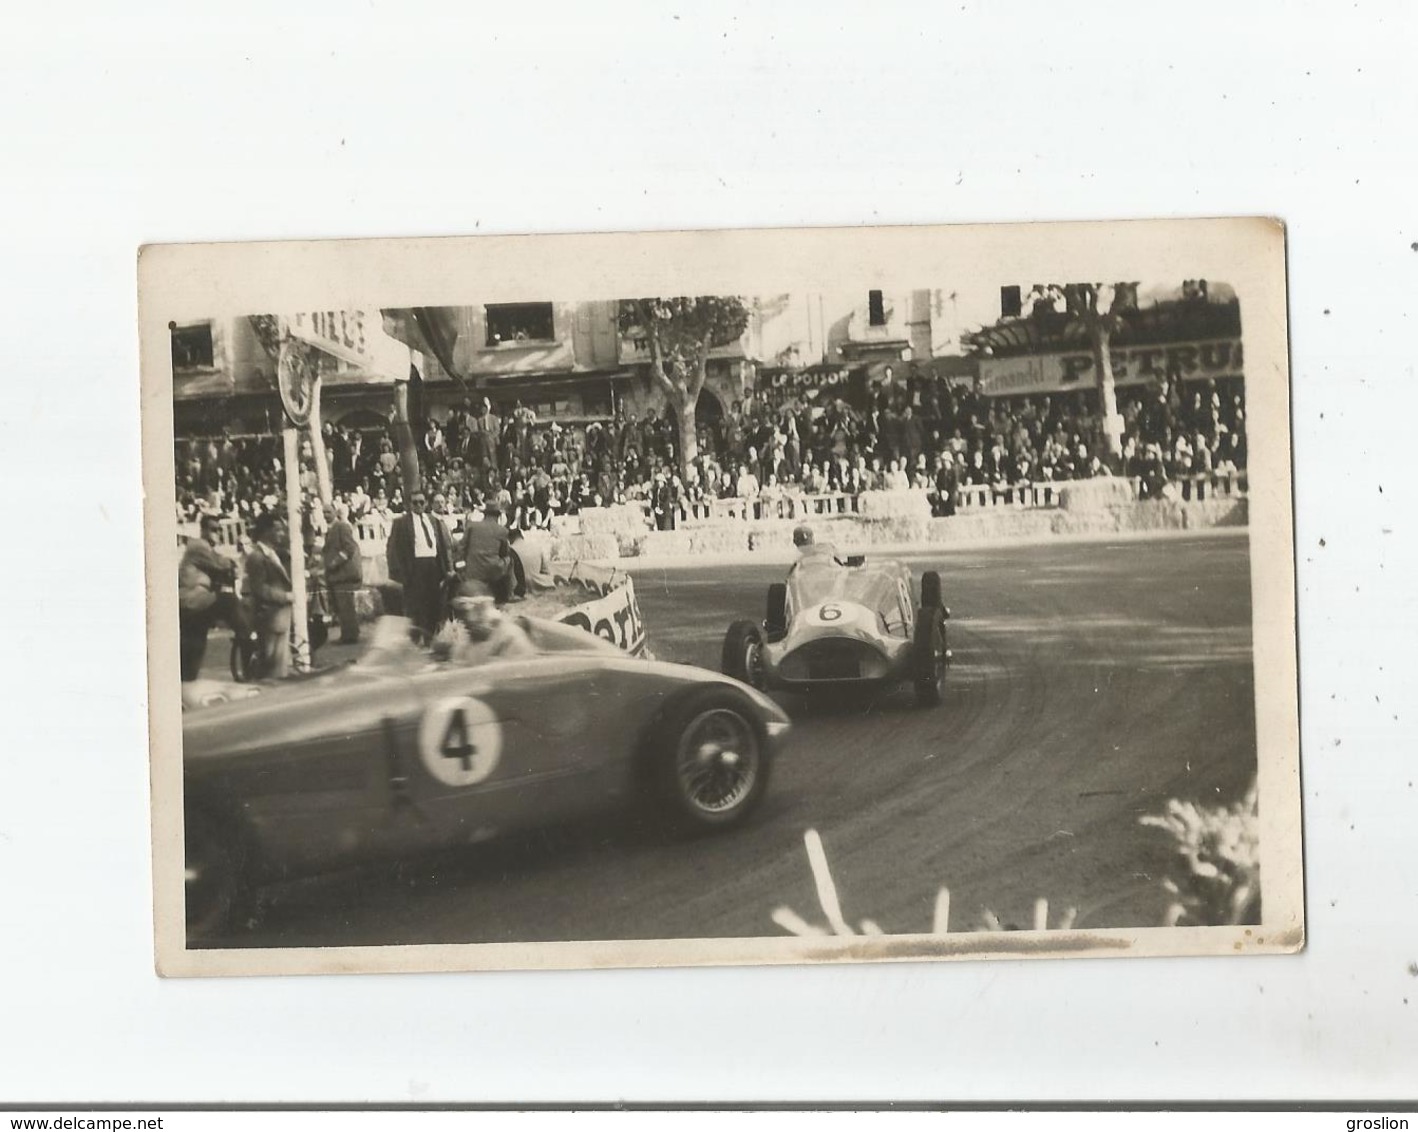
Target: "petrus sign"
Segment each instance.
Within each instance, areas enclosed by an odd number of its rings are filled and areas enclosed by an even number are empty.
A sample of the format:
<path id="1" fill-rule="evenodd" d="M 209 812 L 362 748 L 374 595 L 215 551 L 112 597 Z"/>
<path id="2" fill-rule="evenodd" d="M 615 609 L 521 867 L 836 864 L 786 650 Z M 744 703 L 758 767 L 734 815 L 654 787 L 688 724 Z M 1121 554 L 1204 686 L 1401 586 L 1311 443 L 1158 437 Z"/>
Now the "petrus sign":
<path id="1" fill-rule="evenodd" d="M 1174 374 L 1186 381 L 1240 377 L 1244 375 L 1243 347 L 1240 338 L 1204 340 L 1122 347 L 1109 352 L 1115 381 L 1118 386 L 1139 385 Z M 1060 392 L 1091 387 L 1095 381 L 1094 360 L 1090 351 L 980 359 L 981 392 L 994 396 Z"/>

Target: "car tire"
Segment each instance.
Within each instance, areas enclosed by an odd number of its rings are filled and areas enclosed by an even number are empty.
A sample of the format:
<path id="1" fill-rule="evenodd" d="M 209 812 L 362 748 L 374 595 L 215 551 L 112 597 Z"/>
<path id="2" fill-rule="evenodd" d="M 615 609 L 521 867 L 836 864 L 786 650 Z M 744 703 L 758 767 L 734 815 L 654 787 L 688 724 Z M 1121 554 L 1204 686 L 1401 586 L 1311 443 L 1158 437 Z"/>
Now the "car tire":
<path id="1" fill-rule="evenodd" d="M 921 707 L 935 706 L 942 702 L 945 677 L 949 654 L 943 613 L 938 606 L 924 606 L 917 612 L 913 636 L 912 673 L 916 704 Z"/>
<path id="2" fill-rule="evenodd" d="M 942 607 L 942 592 L 940 574 L 935 571 L 924 571 L 921 577 L 921 599 L 920 603 L 923 608 Z"/>
<path id="3" fill-rule="evenodd" d="M 762 689 L 765 683 L 762 661 L 763 634 L 757 625 L 749 621 L 739 621 L 732 624 L 726 634 L 723 646 L 721 668 L 725 675 L 756 688 Z"/>
<path id="4" fill-rule="evenodd" d="M 744 822 L 760 802 L 768 786 L 771 763 L 769 739 L 755 709 L 743 694 L 725 686 L 698 689 L 668 710 L 650 736 L 650 772 L 657 814 L 671 830 L 682 833 L 702 833 L 730 828 Z"/>
<path id="5" fill-rule="evenodd" d="M 786 585 L 782 583 L 773 583 L 768 586 L 764 627 L 769 640 L 779 640 L 786 634 Z"/>
<path id="6" fill-rule="evenodd" d="M 250 918 L 255 909 L 254 889 L 249 878 L 247 841 L 236 822 L 220 820 L 204 809 L 197 809 L 188 815 L 185 825 L 185 874 L 184 897 L 186 929 L 189 941 L 217 935 Z"/>
<path id="7" fill-rule="evenodd" d="M 260 657 L 259 642 L 254 633 L 239 630 L 234 632 L 230 658 L 230 668 L 233 679 L 239 683 L 249 683 L 259 679 Z"/>

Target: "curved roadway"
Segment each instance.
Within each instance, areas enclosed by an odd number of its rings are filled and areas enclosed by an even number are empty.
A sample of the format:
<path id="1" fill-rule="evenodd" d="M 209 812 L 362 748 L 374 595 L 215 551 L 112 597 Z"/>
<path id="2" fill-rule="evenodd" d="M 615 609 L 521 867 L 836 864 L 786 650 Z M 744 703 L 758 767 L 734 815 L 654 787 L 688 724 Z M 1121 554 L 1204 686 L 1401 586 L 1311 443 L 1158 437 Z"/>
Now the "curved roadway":
<path id="1" fill-rule="evenodd" d="M 1175 866 L 1162 835 L 1137 823 L 1172 797 L 1230 802 L 1242 795 L 1256 768 L 1248 542 L 1245 533 L 907 554 L 913 572 L 935 567 L 943 576 L 954 659 L 941 708 L 916 710 L 907 691 L 823 709 L 784 696 L 795 722 L 763 806 L 746 829 L 714 837 L 672 843 L 643 836 L 614 814 L 583 826 L 517 838 L 472 852 L 321 878 L 274 892 L 262 924 L 222 945 L 278 946 L 752 936 L 782 934 L 769 913 L 785 903 L 810 921 L 822 922 L 803 843 L 806 828 L 820 831 L 848 920 L 874 919 L 886 932 L 929 931 L 937 888 L 951 888 L 952 930 L 976 926 L 987 908 L 1004 923 L 1028 927 L 1036 896 L 1076 910 L 1078 927 L 1155 926 L 1166 903 L 1160 881 Z M 782 565 L 748 564 L 636 569 L 637 592 L 657 656 L 716 668 L 723 631 L 736 617 L 761 617 L 765 586 L 783 574 Z"/>

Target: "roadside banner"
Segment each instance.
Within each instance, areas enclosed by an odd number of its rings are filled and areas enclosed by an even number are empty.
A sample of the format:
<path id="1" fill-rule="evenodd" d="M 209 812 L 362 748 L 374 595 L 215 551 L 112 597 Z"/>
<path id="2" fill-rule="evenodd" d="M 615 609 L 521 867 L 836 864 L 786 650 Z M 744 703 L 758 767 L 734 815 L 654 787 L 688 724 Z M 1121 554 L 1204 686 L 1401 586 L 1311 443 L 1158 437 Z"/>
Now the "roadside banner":
<path id="1" fill-rule="evenodd" d="M 558 619 L 563 623 L 579 627 L 600 637 L 633 655 L 639 655 L 644 651 L 646 640 L 645 627 L 640 613 L 632 579 L 629 575 L 615 572 L 615 577 L 606 587 L 600 596 L 576 606 L 562 614 Z"/>

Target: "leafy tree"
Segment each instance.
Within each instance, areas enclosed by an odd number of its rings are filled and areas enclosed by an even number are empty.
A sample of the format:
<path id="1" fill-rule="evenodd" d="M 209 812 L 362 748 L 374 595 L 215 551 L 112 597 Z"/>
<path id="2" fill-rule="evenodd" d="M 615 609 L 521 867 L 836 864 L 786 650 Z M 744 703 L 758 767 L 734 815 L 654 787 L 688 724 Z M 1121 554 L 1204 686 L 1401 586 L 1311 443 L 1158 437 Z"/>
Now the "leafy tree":
<path id="1" fill-rule="evenodd" d="M 619 329 L 623 335 L 644 342 L 649 351 L 652 379 L 662 389 L 678 420 L 680 471 L 698 456 L 695 409 L 706 379 L 708 356 L 712 349 L 733 343 L 744 333 L 749 321 L 749 309 L 739 297 L 702 296 L 696 297 L 647 298 L 621 300 L 618 313 Z"/>
<path id="2" fill-rule="evenodd" d="M 1103 421 L 1103 433 L 1109 459 L 1116 466 L 1122 458 L 1123 421 L 1118 412 L 1115 379 L 1111 361 L 1111 343 L 1113 334 L 1122 327 L 1124 313 L 1137 307 L 1137 283 L 1083 283 L 1065 285 L 1062 289 L 1067 315 L 1084 329 L 1093 355 L 1095 384 L 1099 394 L 1099 406 Z"/>

